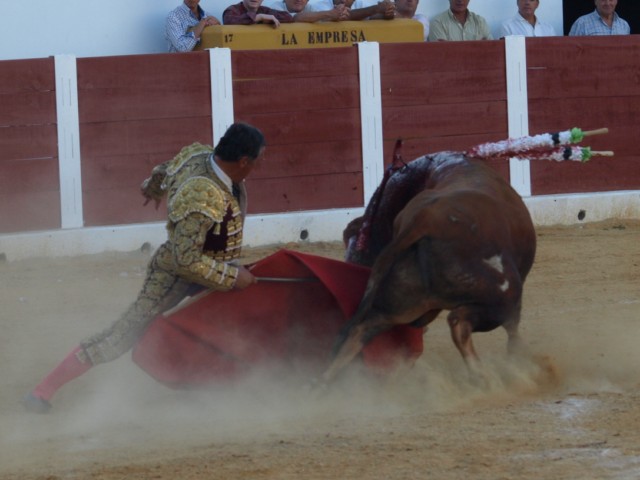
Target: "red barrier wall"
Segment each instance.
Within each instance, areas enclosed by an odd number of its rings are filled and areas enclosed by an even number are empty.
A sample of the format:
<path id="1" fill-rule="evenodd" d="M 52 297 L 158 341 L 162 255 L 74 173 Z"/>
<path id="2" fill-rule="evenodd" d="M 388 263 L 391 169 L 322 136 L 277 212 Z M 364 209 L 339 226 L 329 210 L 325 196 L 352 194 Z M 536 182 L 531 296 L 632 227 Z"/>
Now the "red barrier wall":
<path id="1" fill-rule="evenodd" d="M 232 57 L 235 120 L 251 123 L 264 131 L 268 144 L 265 162 L 255 170 L 247 181 L 251 192 L 249 213 L 265 213 L 352 207 L 361 206 L 363 202 L 358 57 L 356 48 L 287 50 L 233 52 Z"/>
<path id="2" fill-rule="evenodd" d="M 267 157 L 248 181 L 251 192 L 250 213 L 271 213 L 361 206 L 363 198 L 358 53 L 356 48 L 267 51 L 232 51 L 233 94 L 236 120 L 249 122 L 264 130 L 268 142 Z M 210 143 L 212 134 L 208 52 L 77 59 L 83 207 L 86 226 L 125 224 L 165 220 L 165 211 L 143 206 L 138 187 L 154 165 L 171 158 L 183 146 L 195 141 Z M 569 164 L 531 162 L 532 194 L 640 190 L 640 157 L 632 145 L 640 135 L 635 113 L 640 110 L 640 36 L 606 38 L 528 38 L 527 53 L 530 128 L 532 134 L 578 126 L 587 129 L 609 126 L 611 133 L 588 141 L 596 149 L 615 150 L 615 159 L 595 159 L 577 171 Z M 381 84 L 385 160 L 389 160 L 396 137 L 404 138 L 404 160 L 443 150 L 464 150 L 478 143 L 507 138 L 507 116 L 504 41 L 479 42 L 380 44 Z M 60 228 L 54 69 L 53 59 L 0 61 L 0 233 Z M 495 161 L 491 164 L 508 178 L 508 161 Z"/>
<path id="3" fill-rule="evenodd" d="M 385 140 L 384 159 L 390 159 L 397 138 L 404 138 L 403 155 L 406 161 L 422 155 L 447 150 L 465 150 L 479 143 L 508 138 L 504 42 L 491 42 L 448 42 L 409 44 L 380 44 L 383 129 Z M 508 161 L 496 161 L 491 164 L 508 179 Z"/>
<path id="4" fill-rule="evenodd" d="M 585 143 L 597 150 L 614 150 L 615 158 L 595 158 L 581 167 L 578 175 L 570 163 L 531 162 L 532 195 L 640 189 L 640 156 L 637 145 L 640 134 L 638 115 L 640 108 L 640 36 L 634 36 L 597 37 L 535 38 L 527 40 L 527 56 L 530 132 L 554 131 L 571 126 L 579 126 L 584 129 L 609 127 L 608 135 L 590 138 Z"/>
<path id="5" fill-rule="evenodd" d="M 210 143 L 212 134 L 209 59 L 207 54 L 203 52 L 180 55 L 167 54 L 88 58 L 78 59 L 78 94 L 84 217 L 86 226 L 122 224 L 162 220 L 166 218 L 164 206 L 158 211 L 148 206 L 144 208 L 139 186 L 155 165 L 170 159 L 185 145 L 193 142 Z"/>
<path id="6" fill-rule="evenodd" d="M 0 232 L 13 232 L 37 229 L 58 229 L 61 223 L 57 141 L 55 81 L 53 58 L 43 59 L 4 61 L 0 62 L 0 144 Z"/>

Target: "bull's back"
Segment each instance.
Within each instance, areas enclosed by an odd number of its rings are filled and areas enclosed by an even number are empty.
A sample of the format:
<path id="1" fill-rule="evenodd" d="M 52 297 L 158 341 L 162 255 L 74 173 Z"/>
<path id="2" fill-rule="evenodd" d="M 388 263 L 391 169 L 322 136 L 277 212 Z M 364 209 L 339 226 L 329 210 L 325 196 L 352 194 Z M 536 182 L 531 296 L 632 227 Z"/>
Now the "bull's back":
<path id="1" fill-rule="evenodd" d="M 528 211 L 520 196 L 499 174 L 482 162 L 468 161 L 454 166 L 431 179 L 430 185 L 410 201 L 397 217 L 394 226 L 394 242 L 398 242 L 396 249 L 405 249 L 422 238 L 428 237 L 447 244 L 454 254 L 473 262 L 478 255 L 503 255 L 511 259 L 523 281 L 531 268 L 535 254 L 536 240 L 534 227 Z"/>

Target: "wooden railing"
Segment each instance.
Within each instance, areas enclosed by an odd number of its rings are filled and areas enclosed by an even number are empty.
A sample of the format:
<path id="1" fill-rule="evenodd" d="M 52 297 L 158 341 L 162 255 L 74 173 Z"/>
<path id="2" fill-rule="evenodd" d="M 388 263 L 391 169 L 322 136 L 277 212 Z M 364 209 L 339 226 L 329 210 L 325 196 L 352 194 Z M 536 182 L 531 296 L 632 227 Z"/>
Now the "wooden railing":
<path id="1" fill-rule="evenodd" d="M 256 50 L 346 47 L 365 41 L 384 43 L 415 42 L 424 41 L 423 27 L 420 22 L 408 19 L 393 19 L 392 21 L 382 20 L 281 24 L 277 29 L 270 25 L 253 25 L 247 26 L 237 25 L 209 26 L 204 29 L 198 49 L 225 47 L 235 50 Z"/>

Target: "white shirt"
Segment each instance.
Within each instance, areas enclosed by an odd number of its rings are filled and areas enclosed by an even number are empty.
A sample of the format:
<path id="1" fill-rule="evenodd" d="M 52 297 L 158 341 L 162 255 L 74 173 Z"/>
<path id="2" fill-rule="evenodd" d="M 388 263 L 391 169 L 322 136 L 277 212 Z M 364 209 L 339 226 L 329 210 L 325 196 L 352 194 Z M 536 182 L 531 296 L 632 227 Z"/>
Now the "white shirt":
<path id="1" fill-rule="evenodd" d="M 512 19 L 505 21 L 502 25 L 500 37 L 505 37 L 511 35 L 522 35 L 528 37 L 535 37 L 556 36 L 555 30 L 549 23 L 539 21 L 536 17 L 535 27 L 533 26 L 518 13 Z"/>
<path id="2" fill-rule="evenodd" d="M 286 4 L 284 0 L 266 0 L 263 5 L 264 6 L 273 9 L 287 12 L 288 13 L 292 16 L 294 16 L 298 13 L 302 13 L 300 12 L 295 12 L 289 11 Z M 306 8 L 303 10 L 302 11 L 306 11 Z"/>
<path id="3" fill-rule="evenodd" d="M 233 183 L 231 179 L 220 167 L 215 160 L 215 154 L 211 153 L 208 160 L 215 174 L 224 184 L 228 188 L 229 192 L 233 192 Z M 243 180 L 237 184 L 239 191 L 239 196 L 238 200 L 243 218 L 243 225 L 246 217 L 247 205 L 247 193 L 245 180 Z"/>

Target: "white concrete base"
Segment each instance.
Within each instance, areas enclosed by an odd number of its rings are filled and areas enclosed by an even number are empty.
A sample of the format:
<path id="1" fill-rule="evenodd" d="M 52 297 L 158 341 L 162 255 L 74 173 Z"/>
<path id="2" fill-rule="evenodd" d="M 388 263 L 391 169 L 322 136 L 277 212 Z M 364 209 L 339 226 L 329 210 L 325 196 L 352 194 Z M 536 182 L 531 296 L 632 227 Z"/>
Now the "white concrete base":
<path id="1" fill-rule="evenodd" d="M 585 194 L 555 195 L 530 197 L 523 199 L 531 214 L 535 226 L 564 225 L 600 221 L 613 218 L 620 219 L 640 219 L 640 191 L 622 191 L 620 192 L 609 192 Z"/>
<path id="2" fill-rule="evenodd" d="M 74 256 L 112 251 L 130 252 L 144 248 L 155 249 L 166 240 L 165 223 L 145 223 L 141 224 L 45 231 L 0 235 L 0 256 L 8 261 L 12 261 L 35 257 L 55 257 Z M 363 213 L 363 208 L 355 209 L 338 209 L 322 211 L 310 211 L 293 213 L 249 216 L 246 222 L 244 234 L 244 246 L 258 246 L 303 241 L 312 242 L 341 240 L 343 229 L 349 221 Z"/>
<path id="3" fill-rule="evenodd" d="M 244 234 L 244 244 L 248 246 L 258 246 L 283 243 L 304 241 L 308 242 L 337 241 L 342 240 L 342 232 L 346 225 L 353 219 L 363 214 L 364 208 L 356 208 L 354 209 L 337 209 L 318 211 L 312 211 L 256 216 L 249 216 L 246 222 Z"/>
<path id="4" fill-rule="evenodd" d="M 0 256 L 8 261 L 37 257 L 52 257 L 73 256 L 111 251 L 136 251 L 144 246 L 154 249 L 166 240 L 165 223 L 146 223 L 133 225 L 57 230 L 0 235 Z M 244 244 L 252 247 L 293 242 L 341 241 L 342 231 L 349 221 L 363 213 L 361 208 L 249 216 L 246 222 Z M 640 219 L 640 191 L 552 196 L 525 197 L 525 202 L 531 213 L 535 226 L 559 225 L 567 225 L 605 220 L 610 218 L 625 219 Z"/>

